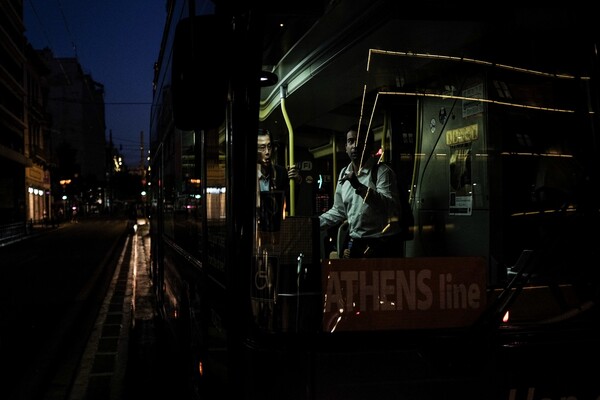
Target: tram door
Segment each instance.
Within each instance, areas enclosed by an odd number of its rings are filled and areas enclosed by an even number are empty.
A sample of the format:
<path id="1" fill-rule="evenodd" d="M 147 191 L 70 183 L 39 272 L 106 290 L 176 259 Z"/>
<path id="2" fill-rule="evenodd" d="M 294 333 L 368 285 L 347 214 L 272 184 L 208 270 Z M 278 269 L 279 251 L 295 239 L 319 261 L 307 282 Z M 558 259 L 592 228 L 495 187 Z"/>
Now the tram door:
<path id="1" fill-rule="evenodd" d="M 419 108 L 420 126 L 417 154 L 415 171 L 417 183 L 413 201 L 413 208 L 419 228 L 415 234 L 415 240 L 407 242 L 407 256 L 489 256 L 489 210 L 487 177 L 488 173 L 487 157 L 482 156 L 487 152 L 485 119 L 486 111 L 484 103 L 477 101 L 462 100 L 455 98 L 424 98 Z M 486 83 L 481 79 L 472 79 L 462 92 L 462 96 L 468 93 L 472 97 L 483 97 Z M 448 92 L 449 96 L 460 96 L 455 90 Z M 455 88 L 455 84 L 447 86 Z"/>

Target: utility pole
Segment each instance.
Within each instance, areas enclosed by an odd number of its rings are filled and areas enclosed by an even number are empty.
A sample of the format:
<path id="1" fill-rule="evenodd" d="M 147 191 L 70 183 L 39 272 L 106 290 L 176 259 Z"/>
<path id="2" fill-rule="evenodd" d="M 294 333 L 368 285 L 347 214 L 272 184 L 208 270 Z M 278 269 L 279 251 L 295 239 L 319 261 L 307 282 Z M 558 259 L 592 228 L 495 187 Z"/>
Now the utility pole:
<path id="1" fill-rule="evenodd" d="M 140 167 L 139 165 L 140 171 L 140 175 L 144 176 L 143 175 L 144 167 L 144 130 L 140 131 Z"/>

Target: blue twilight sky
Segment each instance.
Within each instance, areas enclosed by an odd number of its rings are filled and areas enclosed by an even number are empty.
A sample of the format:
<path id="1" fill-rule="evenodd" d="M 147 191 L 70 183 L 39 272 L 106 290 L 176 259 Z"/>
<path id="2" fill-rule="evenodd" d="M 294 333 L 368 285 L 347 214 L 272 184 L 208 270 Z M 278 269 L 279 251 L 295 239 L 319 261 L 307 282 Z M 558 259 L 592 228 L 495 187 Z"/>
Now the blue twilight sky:
<path id="1" fill-rule="evenodd" d="M 131 168 L 140 165 L 140 147 L 142 130 L 144 150 L 147 154 L 152 93 L 153 65 L 157 59 L 166 15 L 166 0 L 25 0 L 23 4 L 24 14 L 25 36 L 35 49 L 51 48 L 55 57 L 76 57 L 85 73 L 90 74 L 95 81 L 105 85 L 106 133 L 107 141 L 111 130 L 115 145 L 125 157 L 126 164 Z"/>

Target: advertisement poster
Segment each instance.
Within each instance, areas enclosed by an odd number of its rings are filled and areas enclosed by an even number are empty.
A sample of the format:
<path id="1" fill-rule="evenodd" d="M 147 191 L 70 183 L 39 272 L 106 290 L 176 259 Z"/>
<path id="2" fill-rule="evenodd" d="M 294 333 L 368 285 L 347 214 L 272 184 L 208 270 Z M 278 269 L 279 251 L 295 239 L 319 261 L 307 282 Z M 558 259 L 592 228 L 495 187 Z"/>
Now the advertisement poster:
<path id="1" fill-rule="evenodd" d="M 484 258 L 474 257 L 427 257 L 420 258 L 342 259 L 333 259 L 324 261 L 322 266 L 323 319 L 323 330 L 327 332 L 365 330 L 445 328 L 464 327 L 474 323 L 486 307 L 486 268 Z"/>
<path id="2" fill-rule="evenodd" d="M 478 139 L 479 132 L 477 123 L 468 126 L 446 131 L 446 144 L 451 148 L 451 153 L 449 165 L 450 181 L 450 198 L 449 211 L 450 215 L 471 215 L 473 206 L 472 185 L 472 154 L 471 143 Z"/>

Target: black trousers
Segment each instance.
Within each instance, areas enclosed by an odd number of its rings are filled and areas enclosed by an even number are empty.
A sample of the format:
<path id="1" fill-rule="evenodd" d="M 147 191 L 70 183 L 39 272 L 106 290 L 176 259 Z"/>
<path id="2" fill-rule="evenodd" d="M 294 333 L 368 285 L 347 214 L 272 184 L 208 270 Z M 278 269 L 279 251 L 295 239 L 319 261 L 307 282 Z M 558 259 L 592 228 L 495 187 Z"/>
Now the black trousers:
<path id="1" fill-rule="evenodd" d="M 350 238 L 347 245 L 350 254 L 350 258 L 388 258 L 403 257 L 404 249 L 404 242 L 399 235 L 392 235 L 376 238 L 364 238 L 358 239 Z"/>

